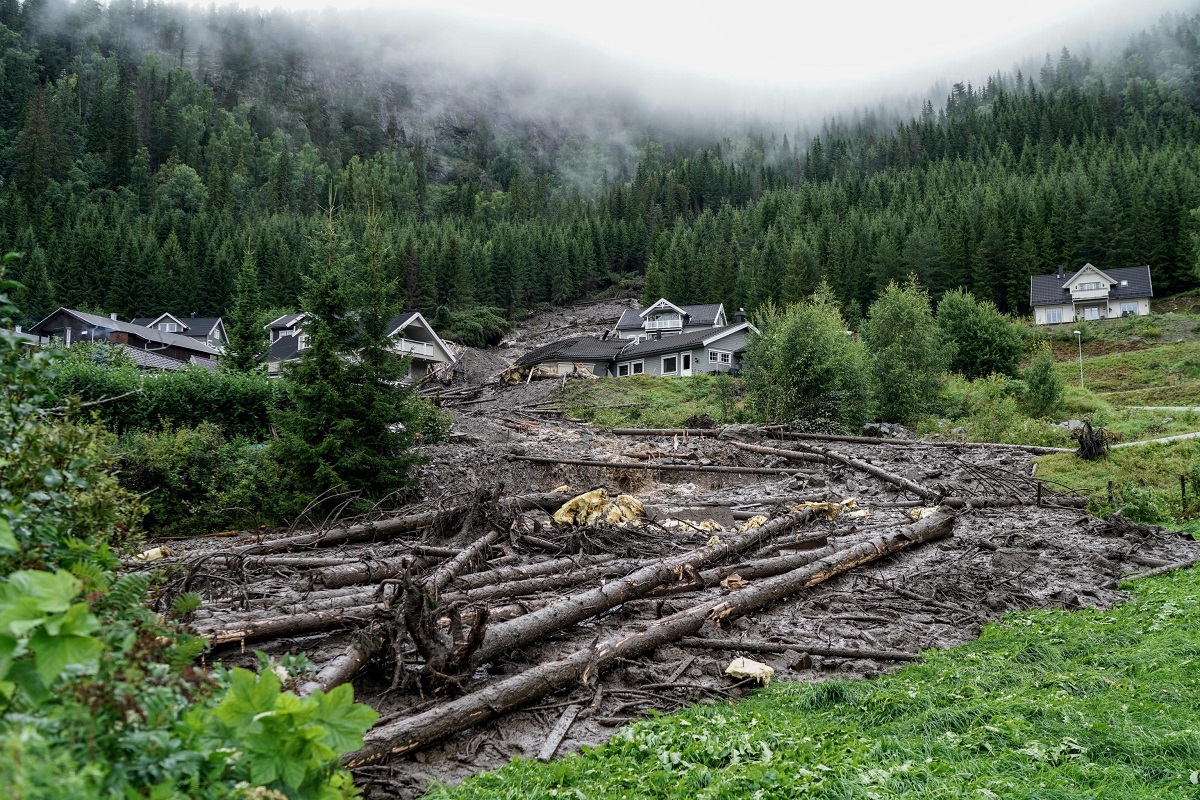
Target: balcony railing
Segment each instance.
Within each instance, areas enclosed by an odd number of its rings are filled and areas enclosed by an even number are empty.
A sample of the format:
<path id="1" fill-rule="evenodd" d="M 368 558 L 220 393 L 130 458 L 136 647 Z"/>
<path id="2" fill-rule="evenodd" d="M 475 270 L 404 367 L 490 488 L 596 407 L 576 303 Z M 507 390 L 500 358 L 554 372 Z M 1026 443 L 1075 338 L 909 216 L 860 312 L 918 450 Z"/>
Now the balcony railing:
<path id="1" fill-rule="evenodd" d="M 646 331 L 650 331 L 672 329 L 678 329 L 682 328 L 682 319 L 677 317 L 672 318 L 663 318 L 646 321 L 644 326 Z"/>
<path id="2" fill-rule="evenodd" d="M 411 353 L 415 355 L 432 357 L 436 354 L 433 345 L 429 343 L 401 338 L 395 340 L 397 350 L 402 353 Z"/>

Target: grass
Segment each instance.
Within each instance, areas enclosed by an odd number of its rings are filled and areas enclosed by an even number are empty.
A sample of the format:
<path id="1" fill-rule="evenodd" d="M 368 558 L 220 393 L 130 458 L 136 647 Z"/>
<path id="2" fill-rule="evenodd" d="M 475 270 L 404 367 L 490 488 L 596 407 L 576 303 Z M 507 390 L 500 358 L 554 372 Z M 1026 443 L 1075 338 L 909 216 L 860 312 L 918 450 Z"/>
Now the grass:
<path id="1" fill-rule="evenodd" d="M 1200 440 L 1191 439 L 1165 443 L 1158 443 L 1110 450 L 1105 459 L 1086 461 L 1071 454 L 1057 454 L 1038 458 L 1037 477 L 1088 490 L 1093 502 L 1093 513 L 1103 514 L 1118 510 L 1128 517 L 1142 522 L 1174 525 L 1194 520 L 1200 510 L 1200 495 L 1196 494 L 1200 468 Z M 1179 475 L 1189 476 L 1189 507 L 1186 512 L 1182 509 Z M 1111 480 L 1114 485 L 1114 502 L 1109 503 L 1107 497 L 1107 483 Z"/>
<path id="2" fill-rule="evenodd" d="M 1200 379 L 1200 341 L 1165 344 L 1147 349 L 1094 356 L 1089 356 L 1085 346 L 1084 369 L 1084 384 L 1090 391 L 1101 393 L 1170 386 Z M 1078 360 L 1058 360 L 1055 368 L 1067 383 L 1077 383 L 1079 378 Z"/>
<path id="3" fill-rule="evenodd" d="M 691 377 L 671 378 L 640 376 L 566 382 L 564 400 L 570 414 L 605 427 L 633 427 L 666 428 L 683 427 L 685 420 L 697 414 L 706 414 L 719 424 L 746 421 L 748 414 L 738 381 L 727 376 L 697 375 Z"/>
<path id="4" fill-rule="evenodd" d="M 818 684 L 777 684 L 739 703 L 692 707 L 674 715 L 649 719 L 619 731 L 608 744 L 549 764 L 519 761 L 430 795 L 441 800 L 476 798 L 765 798 L 957 800 L 961 798 L 1096 799 L 1195 798 L 1200 764 L 1200 632 L 1200 570 L 1190 570 L 1136 584 L 1140 598 L 1109 611 L 1017 612 L 986 628 L 978 640 L 950 650 L 928 652 L 925 661 L 872 681 L 834 681 Z"/>

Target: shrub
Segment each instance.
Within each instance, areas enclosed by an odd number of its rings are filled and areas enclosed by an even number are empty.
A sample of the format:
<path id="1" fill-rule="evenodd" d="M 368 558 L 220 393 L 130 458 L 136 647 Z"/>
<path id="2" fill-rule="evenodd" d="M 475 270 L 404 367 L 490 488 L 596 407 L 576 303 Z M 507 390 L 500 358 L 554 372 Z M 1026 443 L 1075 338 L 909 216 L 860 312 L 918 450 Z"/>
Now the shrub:
<path id="1" fill-rule="evenodd" d="M 985 377 L 993 373 L 1016 377 L 1020 357 L 1023 349 L 1023 340 L 1019 329 L 989 301 L 979 301 L 971 293 L 956 289 L 943 296 L 937 307 L 937 323 L 947 341 L 953 343 L 955 349 L 949 363 L 950 369 L 969 378 Z"/>
<path id="2" fill-rule="evenodd" d="M 512 330 L 512 323 L 503 316 L 503 309 L 491 307 L 482 306 L 463 311 L 451 312 L 443 306 L 438 308 L 433 323 L 440 336 L 465 346 L 482 348 L 499 344 L 503 337 Z"/>
<path id="3" fill-rule="evenodd" d="M 891 283 L 869 309 L 867 322 L 863 329 L 863 339 L 872 357 L 876 413 L 885 420 L 904 422 L 913 421 L 932 409 L 938 398 L 945 370 L 953 353 L 953 346 L 946 342 L 934 319 L 928 293 L 911 278 L 902 286 Z"/>
<path id="4" fill-rule="evenodd" d="M 752 339 L 748 347 L 745 378 L 751 404 L 767 422 L 802 422 L 809 426 L 825 424 L 854 430 L 867 418 L 869 375 L 868 357 L 862 344 L 849 335 L 836 301 L 825 288 L 809 299 L 782 310 L 770 305 L 759 313 L 760 336 Z"/>
<path id="5" fill-rule="evenodd" d="M 1049 417 L 1057 411 L 1061 402 L 1063 391 L 1063 381 L 1054 368 L 1053 355 L 1049 348 L 1044 348 L 1034 358 L 1025 372 L 1024 377 L 1026 385 L 1025 402 L 1031 414 L 1035 417 Z"/>

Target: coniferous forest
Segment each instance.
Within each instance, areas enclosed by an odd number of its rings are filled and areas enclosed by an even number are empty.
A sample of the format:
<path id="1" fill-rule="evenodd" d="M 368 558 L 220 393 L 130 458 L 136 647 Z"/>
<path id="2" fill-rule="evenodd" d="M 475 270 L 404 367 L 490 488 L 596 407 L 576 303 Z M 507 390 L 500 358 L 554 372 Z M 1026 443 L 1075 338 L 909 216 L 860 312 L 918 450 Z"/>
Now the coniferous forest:
<path id="1" fill-rule="evenodd" d="M 852 324 L 889 281 L 913 273 L 936 296 L 960 286 L 1012 313 L 1027 313 L 1029 275 L 1087 261 L 1107 267 L 1151 264 L 1158 296 L 1193 287 L 1200 178 L 1200 17 L 1167 16 L 1131 38 L 1122 51 L 1094 62 L 1064 50 L 1033 74 L 998 72 L 981 85 L 957 82 L 942 103 L 926 102 L 918 116 L 886 123 L 829 121 L 811 138 L 740 129 L 721 136 L 674 130 L 614 104 L 612 114 L 629 146 L 615 147 L 608 133 L 528 116 L 497 114 L 494 105 L 416 103 L 422 88 L 328 42 L 288 14 L 134 1 L 0 0 L 0 241 L 27 255 L 13 276 L 26 286 L 18 300 L 28 321 L 63 306 L 133 317 L 165 311 L 225 314 L 233 307 L 237 270 L 252 249 L 264 308 L 295 308 L 331 201 L 350 240 L 382 230 L 373 246 L 406 306 L 427 312 L 493 305 L 511 314 L 538 304 L 567 302 L 644 275 L 644 293 L 686 303 L 720 301 L 732 307 L 799 299 L 827 281 Z"/>

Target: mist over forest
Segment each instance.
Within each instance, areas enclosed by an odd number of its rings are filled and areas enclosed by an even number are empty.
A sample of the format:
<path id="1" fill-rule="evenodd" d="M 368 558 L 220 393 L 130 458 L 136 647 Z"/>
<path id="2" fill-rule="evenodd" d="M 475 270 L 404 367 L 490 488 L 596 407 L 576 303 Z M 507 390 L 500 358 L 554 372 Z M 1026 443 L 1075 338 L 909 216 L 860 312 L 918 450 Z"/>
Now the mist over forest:
<path id="1" fill-rule="evenodd" d="M 960 285 L 1012 312 L 1026 313 L 1029 276 L 1063 263 L 1151 264 L 1160 293 L 1192 287 L 1200 184 L 1195 142 L 1200 108 L 1198 17 L 1177 12 L 1078 32 L 1049 53 L 1016 53 L 1002 65 L 962 64 L 962 74 L 927 88 L 902 75 L 872 98 L 860 88 L 806 94 L 791 81 L 765 80 L 760 88 L 646 68 L 553 36 L 394 12 L 293 13 L 126 1 L 0 0 L 0 238 L 26 255 L 15 276 L 26 285 L 20 302 L 30 322 L 61 305 L 129 317 L 166 311 L 217 314 L 230 308 L 238 265 L 253 251 L 266 305 L 291 309 L 314 262 L 314 238 L 333 201 L 341 234 L 360 251 L 369 219 L 387 233 L 372 245 L 395 287 L 394 304 L 429 312 L 487 306 L 511 314 L 612 289 L 748 307 L 797 299 L 827 281 L 853 321 L 888 281 L 914 273 L 937 295 Z"/>

